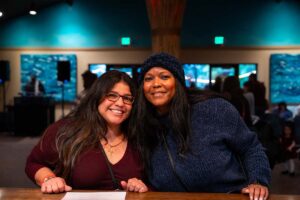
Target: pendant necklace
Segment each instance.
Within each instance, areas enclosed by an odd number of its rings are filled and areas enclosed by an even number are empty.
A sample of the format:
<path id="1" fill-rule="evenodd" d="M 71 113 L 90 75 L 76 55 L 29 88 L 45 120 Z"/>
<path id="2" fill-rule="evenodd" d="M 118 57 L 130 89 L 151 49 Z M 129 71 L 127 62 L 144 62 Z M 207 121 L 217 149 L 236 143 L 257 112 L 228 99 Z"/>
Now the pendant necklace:
<path id="1" fill-rule="evenodd" d="M 123 142 L 125 138 L 124 136 L 121 141 L 116 144 L 113 145 L 108 142 L 104 145 L 108 145 L 107 151 L 110 155 L 111 157 L 114 152 L 115 152 L 114 148 L 118 146 L 122 143 L 123 143 Z"/>

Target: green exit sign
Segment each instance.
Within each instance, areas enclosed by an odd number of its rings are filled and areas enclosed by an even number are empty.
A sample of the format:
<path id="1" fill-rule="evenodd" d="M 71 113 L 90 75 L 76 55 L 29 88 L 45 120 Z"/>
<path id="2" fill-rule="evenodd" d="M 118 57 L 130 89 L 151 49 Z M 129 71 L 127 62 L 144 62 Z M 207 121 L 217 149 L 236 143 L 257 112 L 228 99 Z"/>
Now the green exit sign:
<path id="1" fill-rule="evenodd" d="M 222 36 L 215 36 L 214 41 L 215 45 L 223 45 L 224 43 L 224 37 Z"/>
<path id="2" fill-rule="evenodd" d="M 129 37 L 122 37 L 121 40 L 121 45 L 125 46 L 129 46 L 131 43 L 131 38 Z"/>

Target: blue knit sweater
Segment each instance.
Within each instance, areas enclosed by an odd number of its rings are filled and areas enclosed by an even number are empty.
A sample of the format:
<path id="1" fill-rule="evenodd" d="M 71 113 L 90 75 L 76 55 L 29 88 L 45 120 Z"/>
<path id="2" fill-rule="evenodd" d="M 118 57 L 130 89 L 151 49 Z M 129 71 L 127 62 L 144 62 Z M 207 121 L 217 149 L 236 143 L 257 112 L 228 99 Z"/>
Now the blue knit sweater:
<path id="1" fill-rule="evenodd" d="M 251 183 L 259 183 L 269 187 L 271 176 L 271 172 L 267 158 L 263 148 L 257 138 L 256 134 L 250 131 L 240 117 L 236 109 L 228 102 L 219 98 L 207 100 L 193 105 L 191 119 L 192 133 L 189 145 L 190 151 L 184 155 L 178 155 L 178 147 L 171 129 L 166 137 L 167 144 L 170 150 L 175 166 L 176 172 L 189 191 L 200 192 L 220 192 L 224 193 L 231 192 L 238 192 L 244 187 Z M 185 191 L 184 187 L 179 183 L 174 174 L 169 160 L 167 152 L 163 144 L 159 144 L 154 150 L 151 159 L 152 170 L 148 172 L 150 184 L 159 191 Z"/>

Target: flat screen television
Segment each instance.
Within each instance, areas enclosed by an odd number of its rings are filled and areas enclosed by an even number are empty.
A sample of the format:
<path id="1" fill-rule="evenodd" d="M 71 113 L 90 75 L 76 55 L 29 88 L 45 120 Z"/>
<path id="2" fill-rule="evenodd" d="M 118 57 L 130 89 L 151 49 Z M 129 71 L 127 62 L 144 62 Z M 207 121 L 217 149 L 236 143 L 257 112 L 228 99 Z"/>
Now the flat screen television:
<path id="1" fill-rule="evenodd" d="M 88 68 L 90 69 L 88 70 L 97 75 L 97 77 L 99 77 L 104 73 L 106 72 L 107 66 L 106 64 L 89 64 Z"/>
<path id="2" fill-rule="evenodd" d="M 248 81 L 248 79 L 249 75 L 253 73 L 253 74 L 257 74 L 257 64 L 251 63 L 243 63 L 238 65 L 239 69 L 239 73 L 240 87 L 243 88 L 243 84 L 247 81 Z"/>
<path id="3" fill-rule="evenodd" d="M 138 64 L 110 64 L 96 63 L 92 63 L 94 64 L 89 64 L 89 70 L 93 73 L 95 73 L 98 77 L 102 75 L 104 73 L 111 70 L 118 70 L 126 73 L 132 78 L 135 80 L 137 80 L 138 72 L 139 74 L 140 65 Z"/>
<path id="4" fill-rule="evenodd" d="M 224 76 L 222 77 L 237 75 L 239 76 L 240 84 L 240 86 L 242 89 L 244 82 L 248 80 L 248 76 L 252 73 L 257 73 L 257 64 L 251 63 L 229 64 L 206 64 L 194 63 L 192 64 L 183 64 L 183 68 L 185 73 L 186 87 L 190 87 L 192 83 L 195 84 L 196 87 L 200 89 L 204 89 L 209 87 L 210 81 L 210 79 L 213 84 L 215 79 L 218 76 Z M 211 71 L 211 78 L 210 75 L 210 69 Z"/>
<path id="5" fill-rule="evenodd" d="M 209 83 L 209 64 L 183 64 L 183 68 L 185 73 L 185 76 L 186 86 L 189 87 L 193 84 L 198 88 L 201 89 L 203 89 L 207 87 Z"/>
<path id="6" fill-rule="evenodd" d="M 232 65 L 233 66 L 225 66 L 227 67 L 220 65 L 221 66 L 217 65 L 213 65 L 213 67 L 211 64 L 210 68 L 211 74 L 210 73 L 211 78 L 210 78 L 212 83 L 214 83 L 215 79 L 219 76 L 224 78 L 228 76 L 233 76 L 237 73 L 236 71 L 236 67 Z"/>
<path id="7" fill-rule="evenodd" d="M 126 73 L 132 78 L 133 78 L 133 74 L 134 66 L 130 65 L 109 65 L 108 70 L 108 71 L 112 70 L 116 70 L 121 71 Z"/>

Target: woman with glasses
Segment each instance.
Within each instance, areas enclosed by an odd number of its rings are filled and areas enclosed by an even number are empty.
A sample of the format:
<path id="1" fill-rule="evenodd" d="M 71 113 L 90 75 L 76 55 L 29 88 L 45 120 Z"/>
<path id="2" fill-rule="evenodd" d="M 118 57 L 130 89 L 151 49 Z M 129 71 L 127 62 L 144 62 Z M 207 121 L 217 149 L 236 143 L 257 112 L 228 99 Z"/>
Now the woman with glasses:
<path id="1" fill-rule="evenodd" d="M 141 160 L 135 148 L 130 142 L 133 137 L 127 134 L 128 122 L 134 100 L 135 86 L 131 78 L 125 73 L 117 71 L 109 71 L 96 80 L 92 87 L 84 97 L 78 106 L 65 118 L 49 126 L 38 144 L 34 147 L 27 160 L 26 166 L 25 170 L 30 179 L 40 186 L 43 193 L 56 193 L 69 191 L 73 189 L 99 189 L 103 190 L 122 189 L 137 192 L 146 192 L 148 189 L 141 179 L 143 179 Z"/>

